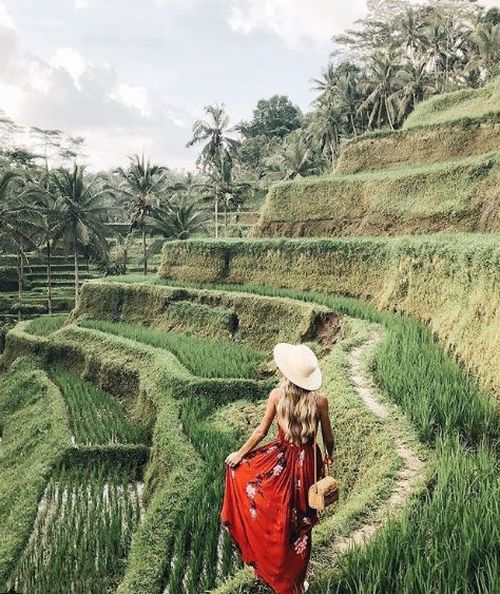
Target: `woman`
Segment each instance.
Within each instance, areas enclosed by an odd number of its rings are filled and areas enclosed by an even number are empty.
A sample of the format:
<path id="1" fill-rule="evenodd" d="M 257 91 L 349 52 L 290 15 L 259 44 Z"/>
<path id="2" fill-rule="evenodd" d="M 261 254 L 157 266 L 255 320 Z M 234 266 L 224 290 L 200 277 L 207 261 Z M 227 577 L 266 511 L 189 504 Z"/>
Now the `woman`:
<path id="1" fill-rule="evenodd" d="M 305 345 L 293 345 L 281 343 L 274 348 L 274 361 L 284 377 L 280 384 L 270 392 L 263 420 L 247 441 L 239 450 L 228 455 L 226 459 L 225 494 L 220 516 L 222 522 L 227 528 L 244 562 L 252 567 L 255 574 L 278 594 L 302 594 L 308 588 L 305 578 L 311 550 L 311 530 L 318 520 L 316 511 L 308 506 L 308 489 L 314 482 L 314 447 L 317 448 L 317 478 L 324 476 L 320 449 L 314 442 L 319 420 L 327 453 L 323 461 L 330 465 L 334 442 L 329 418 L 327 398 L 318 393 L 322 378 L 317 359 L 312 350 Z M 254 448 L 266 435 L 275 415 L 278 429 L 277 437 L 266 445 Z"/>

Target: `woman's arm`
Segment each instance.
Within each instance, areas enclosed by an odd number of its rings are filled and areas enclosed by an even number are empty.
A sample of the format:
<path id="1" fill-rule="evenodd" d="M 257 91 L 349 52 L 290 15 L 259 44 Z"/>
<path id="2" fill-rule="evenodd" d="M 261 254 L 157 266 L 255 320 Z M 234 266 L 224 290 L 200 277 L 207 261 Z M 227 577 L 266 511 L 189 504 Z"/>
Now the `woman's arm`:
<path id="1" fill-rule="evenodd" d="M 232 466 L 236 466 L 246 454 L 252 450 L 267 434 L 270 426 L 276 414 L 276 405 L 279 394 L 278 390 L 274 388 L 269 395 L 265 412 L 263 417 L 259 425 L 252 433 L 246 442 L 241 447 L 238 451 L 230 453 L 225 460 L 226 464 Z"/>
<path id="2" fill-rule="evenodd" d="M 328 463 L 330 463 L 334 452 L 335 442 L 330 422 L 328 401 L 326 397 L 322 395 L 318 395 L 317 403 L 319 412 L 323 439 L 328 459 Z"/>

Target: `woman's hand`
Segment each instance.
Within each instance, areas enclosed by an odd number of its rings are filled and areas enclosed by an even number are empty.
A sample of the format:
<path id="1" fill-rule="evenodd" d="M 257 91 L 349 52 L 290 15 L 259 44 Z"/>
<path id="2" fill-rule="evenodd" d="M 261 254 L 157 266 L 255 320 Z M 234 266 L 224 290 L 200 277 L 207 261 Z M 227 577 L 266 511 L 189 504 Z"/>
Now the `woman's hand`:
<path id="1" fill-rule="evenodd" d="M 230 453 L 227 457 L 226 456 L 225 463 L 230 466 L 233 467 L 239 464 L 243 458 L 242 454 L 238 451 Z"/>
<path id="2" fill-rule="evenodd" d="M 327 465 L 329 465 L 333 464 L 333 457 L 329 456 L 330 455 L 325 455 L 323 459 L 323 463 Z"/>

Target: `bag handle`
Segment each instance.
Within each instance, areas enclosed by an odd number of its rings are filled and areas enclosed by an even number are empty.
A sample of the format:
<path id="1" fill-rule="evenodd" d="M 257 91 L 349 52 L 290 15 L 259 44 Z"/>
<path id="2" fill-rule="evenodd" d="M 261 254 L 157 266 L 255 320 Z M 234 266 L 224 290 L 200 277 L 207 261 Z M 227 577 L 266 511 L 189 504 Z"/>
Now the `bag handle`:
<path id="1" fill-rule="evenodd" d="M 318 488 L 317 485 L 317 448 L 320 446 L 317 446 L 317 435 L 319 428 L 319 420 L 314 434 L 314 446 L 313 444 L 314 452 L 314 482 L 316 486 L 316 492 Z M 329 474 L 329 465 L 325 461 L 324 466 L 326 469 L 326 474 Z M 320 452 L 323 453 L 321 452 L 321 448 L 320 447 Z"/>

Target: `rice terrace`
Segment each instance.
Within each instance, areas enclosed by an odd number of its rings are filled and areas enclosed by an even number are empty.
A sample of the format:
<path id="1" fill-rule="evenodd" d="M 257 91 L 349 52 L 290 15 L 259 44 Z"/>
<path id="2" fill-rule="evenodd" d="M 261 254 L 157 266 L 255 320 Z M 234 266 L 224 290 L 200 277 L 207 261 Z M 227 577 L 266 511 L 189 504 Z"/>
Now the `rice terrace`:
<path id="1" fill-rule="evenodd" d="M 0 592 L 35 594 L 264 594 L 273 592 L 241 558 L 241 552 L 220 520 L 227 455 L 240 447 L 263 419 L 268 396 L 281 378 L 272 357 L 276 343 L 308 344 L 319 360 L 335 443 L 331 473 L 341 484 L 339 500 L 321 511 L 313 530 L 306 591 L 317 594 L 499 594 L 500 583 L 500 5 L 484 0 L 379 0 L 364 2 L 360 15 L 327 2 L 228 2 L 224 13 L 218 3 L 123 2 L 123 12 L 91 2 L 66 2 L 38 25 L 62 47 L 50 59 L 33 27 L 39 3 L 0 1 L 0 111 Z M 161 60 L 178 51 L 186 69 L 207 52 L 197 89 L 187 73 L 173 94 L 155 103 L 160 77 L 175 78 L 168 65 L 161 71 L 152 48 L 166 40 Z M 216 97 L 228 95 L 237 115 L 239 92 L 249 104 L 234 118 L 223 104 L 204 100 L 206 91 Z M 247 80 L 232 61 L 248 53 Z M 299 86 L 307 90 L 307 101 L 291 99 Z M 198 48 L 191 55 L 176 27 Z M 308 82 L 305 72 L 310 60 L 317 68 Z M 116 31 L 136 26 L 137 38 Z M 138 86 L 120 82 L 126 70 Z M 86 55 L 77 43 L 96 42 Z M 264 98 L 253 103 L 253 83 Z M 275 423 L 262 443 L 275 439 Z M 188 126 L 174 123 L 194 113 Z M 99 63 L 99 47 L 110 63 Z M 326 66 L 316 62 L 321 48 Z M 126 53 L 130 70 L 118 58 Z"/>

